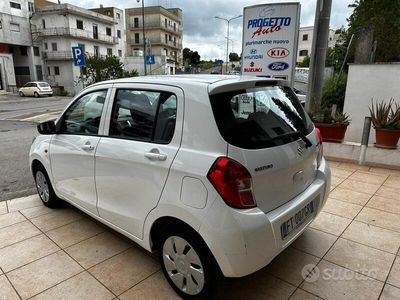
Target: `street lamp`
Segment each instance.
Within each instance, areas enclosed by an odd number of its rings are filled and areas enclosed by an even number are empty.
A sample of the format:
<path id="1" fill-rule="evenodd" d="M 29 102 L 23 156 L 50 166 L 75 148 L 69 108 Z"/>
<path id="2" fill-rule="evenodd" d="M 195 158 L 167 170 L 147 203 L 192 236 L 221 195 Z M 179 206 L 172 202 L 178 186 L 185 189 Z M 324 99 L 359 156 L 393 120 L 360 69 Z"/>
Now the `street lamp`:
<path id="1" fill-rule="evenodd" d="M 144 21 L 145 23 L 144 16 L 144 0 L 138 0 L 137 1 L 138 4 L 141 1 L 142 1 L 142 21 L 143 39 L 143 55 L 144 69 L 144 73 L 145 77 L 147 75 L 146 64 L 146 45 L 145 30 L 145 26 Z"/>
<path id="2" fill-rule="evenodd" d="M 238 16 L 230 18 L 231 19 L 224 18 L 217 16 L 215 16 L 215 18 L 223 20 L 227 22 L 227 38 L 226 55 L 226 73 L 228 72 L 228 68 L 229 52 L 229 29 L 230 21 L 237 19 L 243 16 L 244 15 L 238 15 Z"/>

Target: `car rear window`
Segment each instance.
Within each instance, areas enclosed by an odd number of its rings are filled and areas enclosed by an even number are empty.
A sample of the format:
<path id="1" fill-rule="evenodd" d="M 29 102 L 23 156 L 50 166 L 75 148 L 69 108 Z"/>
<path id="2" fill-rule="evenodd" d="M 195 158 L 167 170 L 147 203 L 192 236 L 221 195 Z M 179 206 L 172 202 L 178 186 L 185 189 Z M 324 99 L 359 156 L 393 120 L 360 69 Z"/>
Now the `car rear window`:
<path id="1" fill-rule="evenodd" d="M 47 83 L 39 83 L 39 86 L 42 87 L 49 87 L 49 84 Z"/>
<path id="2" fill-rule="evenodd" d="M 250 149 L 256 149 L 267 148 L 282 145 L 296 140 L 299 138 L 296 134 L 290 135 L 297 132 L 307 135 L 313 130 L 313 124 L 301 105 L 298 99 L 290 87 L 279 86 L 269 86 L 242 90 L 237 90 L 229 92 L 211 95 L 210 96 L 211 105 L 218 128 L 222 136 L 228 143 L 241 148 Z"/>

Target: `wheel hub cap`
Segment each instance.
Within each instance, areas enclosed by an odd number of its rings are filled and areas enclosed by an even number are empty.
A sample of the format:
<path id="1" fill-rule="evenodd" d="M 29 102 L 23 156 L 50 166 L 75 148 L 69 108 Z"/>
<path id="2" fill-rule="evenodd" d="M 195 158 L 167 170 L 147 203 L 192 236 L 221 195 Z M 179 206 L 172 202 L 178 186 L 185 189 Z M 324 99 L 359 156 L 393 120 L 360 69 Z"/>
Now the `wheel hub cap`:
<path id="1" fill-rule="evenodd" d="M 36 185 L 38 192 L 39 195 L 42 201 L 47 202 L 48 202 L 49 198 L 49 188 L 47 182 L 47 181 L 44 175 L 41 171 L 37 171 L 36 176 Z"/>
<path id="2" fill-rule="evenodd" d="M 168 275 L 175 285 L 177 287 L 182 291 L 190 295 L 195 295 L 201 292 L 205 283 L 203 266 L 199 257 L 194 248 L 183 238 L 176 236 L 172 236 L 165 240 L 163 248 L 163 261 Z"/>

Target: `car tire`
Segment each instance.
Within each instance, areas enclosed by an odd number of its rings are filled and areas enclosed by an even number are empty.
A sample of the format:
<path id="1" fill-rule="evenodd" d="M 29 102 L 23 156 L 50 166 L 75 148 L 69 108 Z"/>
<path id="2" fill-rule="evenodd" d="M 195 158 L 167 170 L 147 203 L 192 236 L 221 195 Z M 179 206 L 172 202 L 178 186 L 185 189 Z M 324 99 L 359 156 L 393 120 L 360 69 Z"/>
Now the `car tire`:
<path id="1" fill-rule="evenodd" d="M 24 93 L 21 91 L 20 90 L 19 95 L 20 97 L 24 97 Z"/>
<path id="2" fill-rule="evenodd" d="M 169 283 L 176 293 L 184 299 L 207 299 L 211 298 L 217 285 L 220 276 L 220 272 L 215 260 L 207 247 L 201 238 L 187 230 L 169 231 L 162 236 L 160 243 L 160 252 L 159 250 L 160 261 L 164 275 Z"/>
<path id="3" fill-rule="evenodd" d="M 56 196 L 48 176 L 43 166 L 39 166 L 35 168 L 34 172 L 34 176 L 36 188 L 39 196 L 41 200 L 46 207 L 53 208 L 58 207 L 60 203 L 60 201 Z"/>
<path id="4" fill-rule="evenodd" d="M 37 98 L 39 97 L 39 94 L 36 92 L 34 92 L 34 97 Z"/>

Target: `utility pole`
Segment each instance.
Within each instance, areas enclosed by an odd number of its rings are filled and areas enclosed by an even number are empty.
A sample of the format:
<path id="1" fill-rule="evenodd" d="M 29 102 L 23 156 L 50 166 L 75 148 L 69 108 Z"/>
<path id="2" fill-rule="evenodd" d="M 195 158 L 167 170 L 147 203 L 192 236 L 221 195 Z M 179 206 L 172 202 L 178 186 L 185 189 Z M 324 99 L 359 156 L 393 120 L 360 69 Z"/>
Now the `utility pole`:
<path id="1" fill-rule="evenodd" d="M 243 16 L 244 15 L 238 15 L 240 16 L 233 17 L 229 19 L 224 18 L 216 16 L 215 17 L 215 18 L 223 20 L 227 22 L 227 38 L 226 55 L 226 73 L 228 73 L 229 54 L 229 36 L 230 30 L 229 32 L 230 21 L 237 19 Z"/>
<path id="2" fill-rule="evenodd" d="M 308 83 L 308 88 L 306 106 L 306 111 L 308 112 L 318 110 L 321 104 L 322 89 L 324 78 L 326 51 L 328 46 L 330 14 L 331 12 L 332 0 L 317 0 L 314 27 L 313 39 L 309 72 Z"/>
<path id="3" fill-rule="evenodd" d="M 145 31 L 145 27 L 144 10 L 144 0 L 141 0 L 142 3 L 142 26 L 143 44 L 143 55 L 144 69 L 144 73 L 145 77 L 147 75 L 146 62 L 146 44 Z M 140 0 L 137 0 L 138 4 L 140 1 Z"/>

